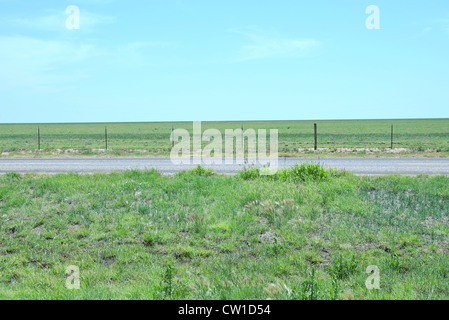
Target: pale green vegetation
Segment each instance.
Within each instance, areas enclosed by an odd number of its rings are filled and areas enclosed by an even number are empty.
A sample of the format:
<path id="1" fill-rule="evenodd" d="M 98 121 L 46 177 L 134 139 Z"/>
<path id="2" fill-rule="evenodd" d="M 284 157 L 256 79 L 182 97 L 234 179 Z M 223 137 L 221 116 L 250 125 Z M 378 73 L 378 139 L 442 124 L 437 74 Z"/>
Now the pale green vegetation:
<path id="1" fill-rule="evenodd" d="M 76 151 L 78 155 L 140 155 L 165 156 L 169 154 L 171 149 L 170 135 L 172 128 L 183 128 L 192 132 L 192 122 L 180 123 L 112 123 L 56 124 L 0 124 L 0 152 L 8 155 L 36 155 L 37 143 L 37 128 L 40 127 L 41 135 L 41 155 L 60 154 L 67 150 Z M 318 146 L 322 155 L 369 155 L 374 148 L 374 154 L 385 154 L 390 148 L 390 125 L 394 124 L 394 148 L 403 149 L 401 154 L 444 156 L 449 156 L 449 119 L 425 119 L 423 120 L 362 120 L 316 121 L 318 125 Z M 314 134 L 313 125 L 315 121 L 254 121 L 252 122 L 202 122 L 202 129 L 216 128 L 224 134 L 224 129 L 238 129 L 243 125 L 243 129 L 279 129 L 279 153 L 286 156 L 313 154 L 309 149 L 314 147 Z M 108 130 L 108 153 L 97 149 L 105 149 L 105 126 Z M 337 149 L 346 148 L 342 153 Z"/>

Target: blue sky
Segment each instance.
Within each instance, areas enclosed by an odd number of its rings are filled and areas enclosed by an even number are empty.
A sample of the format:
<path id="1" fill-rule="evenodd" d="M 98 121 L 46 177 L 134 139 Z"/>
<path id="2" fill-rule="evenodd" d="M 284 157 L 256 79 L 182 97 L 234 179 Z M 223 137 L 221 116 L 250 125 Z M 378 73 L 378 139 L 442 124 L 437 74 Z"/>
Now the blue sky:
<path id="1" fill-rule="evenodd" d="M 449 118 L 449 1 L 381 0 L 310 1 L 288 0 L 179 0 L 175 1 L 63 0 L 0 0 L 0 123 L 52 122 L 161 121 L 351 119 L 392 118 Z M 80 11 L 80 30 L 66 29 L 66 7 L 76 5 Z M 366 9 L 371 4 L 380 8 L 380 29 L 367 29 L 365 22 L 368 17 Z"/>

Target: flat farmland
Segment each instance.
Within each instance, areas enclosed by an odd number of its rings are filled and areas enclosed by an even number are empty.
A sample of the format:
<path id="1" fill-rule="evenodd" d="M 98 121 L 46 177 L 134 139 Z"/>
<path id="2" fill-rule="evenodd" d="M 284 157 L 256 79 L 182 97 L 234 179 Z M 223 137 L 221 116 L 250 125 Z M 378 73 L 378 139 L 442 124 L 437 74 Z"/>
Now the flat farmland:
<path id="1" fill-rule="evenodd" d="M 434 156 L 449 156 L 449 119 L 412 119 L 410 120 L 339 120 L 317 121 L 296 121 L 202 122 L 202 131 L 213 128 L 221 131 L 224 137 L 225 129 L 262 129 L 279 129 L 279 151 L 281 155 L 292 156 L 304 154 L 341 155 L 383 155 L 414 154 Z M 192 122 L 139 122 L 137 123 L 77 123 L 55 124 L 0 124 L 0 151 L 3 156 L 26 155 L 52 155 L 65 154 L 98 155 L 133 155 L 164 156 L 169 155 L 171 148 L 170 136 L 172 128 L 185 129 L 192 133 Z M 314 151 L 314 122 L 318 127 L 318 151 Z M 394 125 L 394 150 L 391 149 L 391 125 Z M 108 151 L 105 145 L 105 127 L 108 133 Z M 38 153 L 38 127 L 40 131 L 40 149 Z"/>

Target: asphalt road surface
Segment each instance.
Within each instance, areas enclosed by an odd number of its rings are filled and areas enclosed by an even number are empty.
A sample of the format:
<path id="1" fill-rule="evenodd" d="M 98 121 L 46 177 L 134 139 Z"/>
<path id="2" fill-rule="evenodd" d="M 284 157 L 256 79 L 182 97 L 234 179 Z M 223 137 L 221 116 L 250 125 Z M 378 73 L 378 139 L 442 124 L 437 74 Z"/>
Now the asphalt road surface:
<path id="1" fill-rule="evenodd" d="M 178 165 L 173 163 L 170 158 L 0 158 L 0 175 L 11 171 L 25 173 L 29 172 L 54 174 L 71 172 L 84 173 L 123 171 L 134 169 L 145 170 L 154 168 L 163 174 L 173 174 L 177 172 L 194 168 L 197 164 Z M 326 167 L 346 170 L 361 175 L 371 175 L 404 174 L 409 175 L 428 174 L 433 175 L 440 174 L 449 175 L 449 158 L 358 158 L 352 157 L 350 158 L 279 158 L 279 168 L 288 167 L 294 164 L 313 161 Z M 208 165 L 202 163 L 203 167 L 210 168 L 221 174 L 234 174 L 238 171 L 243 169 L 245 165 L 239 164 L 218 164 Z"/>

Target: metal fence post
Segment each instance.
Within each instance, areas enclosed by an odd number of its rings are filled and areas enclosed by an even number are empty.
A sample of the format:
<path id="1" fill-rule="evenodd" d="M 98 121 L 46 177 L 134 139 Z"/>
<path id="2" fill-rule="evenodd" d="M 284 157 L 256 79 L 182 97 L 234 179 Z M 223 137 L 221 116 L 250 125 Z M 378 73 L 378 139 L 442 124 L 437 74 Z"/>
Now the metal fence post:
<path id="1" fill-rule="evenodd" d="M 40 127 L 38 127 L 38 149 L 40 152 Z"/>
<path id="2" fill-rule="evenodd" d="M 107 131 L 107 127 L 105 127 L 105 145 L 106 149 L 104 150 L 108 150 L 108 138 Z"/>
<path id="3" fill-rule="evenodd" d="M 317 125 L 318 124 L 314 123 L 314 150 L 317 151 Z"/>

